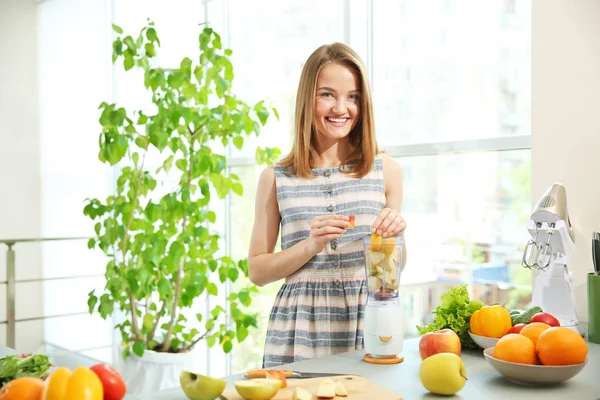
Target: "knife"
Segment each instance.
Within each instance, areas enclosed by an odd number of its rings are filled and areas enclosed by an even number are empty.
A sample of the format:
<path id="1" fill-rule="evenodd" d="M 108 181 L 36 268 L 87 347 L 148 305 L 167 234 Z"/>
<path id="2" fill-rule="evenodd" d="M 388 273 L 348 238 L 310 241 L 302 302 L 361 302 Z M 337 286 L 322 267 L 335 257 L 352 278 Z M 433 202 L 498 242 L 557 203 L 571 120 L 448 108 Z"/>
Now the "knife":
<path id="1" fill-rule="evenodd" d="M 304 379 L 322 377 L 341 376 L 345 376 L 350 374 L 336 373 L 330 373 L 308 372 L 303 372 L 288 370 L 276 370 L 283 374 L 286 379 Z M 252 370 L 245 374 L 245 377 L 249 379 L 260 378 L 265 378 L 267 370 L 261 369 L 263 370 Z M 350 375 L 355 375 L 354 373 Z"/>

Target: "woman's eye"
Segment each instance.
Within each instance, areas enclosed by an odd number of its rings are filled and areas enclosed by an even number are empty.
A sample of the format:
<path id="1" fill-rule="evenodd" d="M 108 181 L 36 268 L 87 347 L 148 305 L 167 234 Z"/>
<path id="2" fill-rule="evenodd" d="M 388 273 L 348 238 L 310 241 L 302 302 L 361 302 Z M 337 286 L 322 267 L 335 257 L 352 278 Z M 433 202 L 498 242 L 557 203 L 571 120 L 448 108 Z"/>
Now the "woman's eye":
<path id="1" fill-rule="evenodd" d="M 359 98 L 359 96 L 354 94 L 355 95 L 350 95 L 350 98 L 353 100 L 358 100 Z"/>
<path id="2" fill-rule="evenodd" d="M 324 97 L 330 97 L 332 96 L 331 93 L 330 93 L 324 92 L 326 93 L 322 93 L 321 96 Z"/>

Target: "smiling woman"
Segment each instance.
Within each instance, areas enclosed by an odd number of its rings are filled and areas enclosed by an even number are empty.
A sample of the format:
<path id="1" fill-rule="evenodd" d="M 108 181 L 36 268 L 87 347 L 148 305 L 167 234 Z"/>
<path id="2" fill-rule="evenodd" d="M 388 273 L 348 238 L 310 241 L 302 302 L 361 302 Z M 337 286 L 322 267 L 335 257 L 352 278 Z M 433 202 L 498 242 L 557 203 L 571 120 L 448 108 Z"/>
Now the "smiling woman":
<path id="1" fill-rule="evenodd" d="M 324 66 L 319 74 L 317 84 L 317 95 L 315 99 L 315 121 L 316 131 L 318 132 L 317 139 L 322 137 L 341 138 L 347 136 L 356 126 L 360 112 L 360 84 L 357 73 L 346 67 L 337 63 L 333 63 Z"/>

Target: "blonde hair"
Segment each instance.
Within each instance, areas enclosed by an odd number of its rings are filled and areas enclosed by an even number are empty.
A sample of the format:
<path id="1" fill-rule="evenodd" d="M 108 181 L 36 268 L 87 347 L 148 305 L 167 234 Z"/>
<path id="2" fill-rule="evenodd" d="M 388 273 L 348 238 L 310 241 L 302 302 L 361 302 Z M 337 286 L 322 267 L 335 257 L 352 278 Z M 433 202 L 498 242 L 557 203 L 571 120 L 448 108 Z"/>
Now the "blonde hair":
<path id="1" fill-rule="evenodd" d="M 314 123 L 314 101 L 316 94 L 317 77 L 324 65 L 331 63 L 337 63 L 348 68 L 357 74 L 360 86 L 360 116 L 356 125 L 349 135 L 350 144 L 355 149 L 348 159 L 358 161 L 345 172 L 356 177 L 363 177 L 369 172 L 379 151 L 376 141 L 372 103 L 372 97 L 365 66 L 357 53 L 347 45 L 340 43 L 335 43 L 328 45 L 324 45 L 316 49 L 307 60 L 302 71 L 297 92 L 295 113 L 294 140 L 291 152 L 280 161 L 279 165 L 289 167 L 289 172 L 303 178 L 313 177 L 312 170 L 316 157 L 316 151 L 313 145 L 316 141 Z"/>

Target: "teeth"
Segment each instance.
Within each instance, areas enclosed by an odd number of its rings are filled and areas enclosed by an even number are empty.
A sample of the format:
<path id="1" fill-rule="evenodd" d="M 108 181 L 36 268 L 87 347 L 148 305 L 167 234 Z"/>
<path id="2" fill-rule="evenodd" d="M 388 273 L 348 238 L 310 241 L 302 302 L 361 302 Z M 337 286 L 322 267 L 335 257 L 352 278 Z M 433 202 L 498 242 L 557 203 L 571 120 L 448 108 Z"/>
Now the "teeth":
<path id="1" fill-rule="evenodd" d="M 346 121 L 348 119 L 346 118 L 328 118 L 328 120 L 329 120 L 336 123 L 342 123 Z"/>

